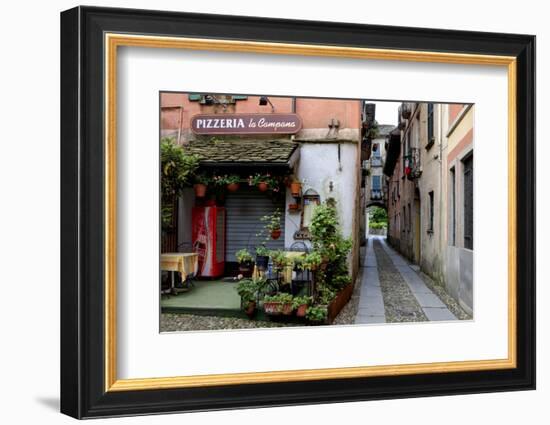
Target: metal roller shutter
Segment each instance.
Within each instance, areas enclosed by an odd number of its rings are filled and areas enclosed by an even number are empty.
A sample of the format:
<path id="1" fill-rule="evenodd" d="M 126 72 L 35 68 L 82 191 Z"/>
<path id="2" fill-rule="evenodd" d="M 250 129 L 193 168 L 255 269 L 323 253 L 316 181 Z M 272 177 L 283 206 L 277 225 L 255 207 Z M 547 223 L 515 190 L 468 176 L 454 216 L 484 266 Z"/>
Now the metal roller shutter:
<path id="1" fill-rule="evenodd" d="M 237 192 L 227 194 L 225 206 L 227 215 L 226 220 L 226 261 L 231 262 L 236 261 L 235 252 L 243 248 L 248 248 L 251 253 L 255 256 L 255 246 L 262 240 L 255 235 L 262 230 L 263 224 L 260 220 L 260 217 L 273 213 L 278 207 L 282 214 L 281 225 L 283 232 L 278 240 L 270 240 L 267 246 L 270 249 L 284 249 L 284 220 L 285 204 L 284 199 L 274 202 L 268 194 L 258 191 L 255 187 L 241 186 Z"/>

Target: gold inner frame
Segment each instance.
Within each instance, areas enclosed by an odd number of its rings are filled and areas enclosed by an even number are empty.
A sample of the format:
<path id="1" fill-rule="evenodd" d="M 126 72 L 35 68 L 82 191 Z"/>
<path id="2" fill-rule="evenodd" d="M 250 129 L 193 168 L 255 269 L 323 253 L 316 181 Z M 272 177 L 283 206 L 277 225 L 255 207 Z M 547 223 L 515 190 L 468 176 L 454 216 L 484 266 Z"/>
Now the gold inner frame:
<path id="1" fill-rule="evenodd" d="M 105 366 L 105 391 L 125 391 L 260 383 L 400 375 L 505 369 L 515 368 L 517 364 L 516 341 L 516 255 L 517 251 L 516 222 L 516 57 L 432 52 L 315 45 L 168 37 L 105 33 L 105 174 Z M 503 359 L 353 367 L 243 373 L 167 377 L 161 378 L 117 379 L 116 366 L 116 263 L 116 134 L 117 50 L 118 46 L 241 52 L 271 54 L 335 57 L 363 59 L 479 65 L 506 66 L 508 74 L 508 357 Z"/>

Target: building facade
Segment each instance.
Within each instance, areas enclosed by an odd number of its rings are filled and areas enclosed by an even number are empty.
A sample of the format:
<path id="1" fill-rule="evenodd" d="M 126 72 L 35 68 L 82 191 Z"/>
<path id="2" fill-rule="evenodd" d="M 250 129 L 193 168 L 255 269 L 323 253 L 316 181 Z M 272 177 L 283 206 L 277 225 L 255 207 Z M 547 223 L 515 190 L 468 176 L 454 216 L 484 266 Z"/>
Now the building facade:
<path id="1" fill-rule="evenodd" d="M 383 171 L 383 167 L 385 163 L 389 136 L 396 126 L 383 124 L 378 126 L 375 135 L 370 144 L 370 155 L 368 159 L 363 160 L 363 173 L 365 177 L 364 192 L 364 206 L 367 210 L 366 217 L 366 234 L 370 233 L 368 221 L 369 221 L 368 211 L 370 207 L 375 206 L 386 208 L 388 193 L 387 181 Z M 385 234 L 384 229 L 379 229 L 378 234 Z"/>
<path id="2" fill-rule="evenodd" d="M 281 238 L 271 244 L 270 248 L 289 249 L 300 243 L 308 244 L 307 227 L 313 206 L 330 198 L 336 201 L 343 235 L 354 239 L 350 260 L 353 276 L 357 273 L 359 261 L 360 206 L 362 102 L 358 100 L 343 100 L 303 98 L 175 93 L 161 93 L 161 137 L 170 137 L 190 153 L 197 153 L 201 158 L 200 169 L 207 172 L 239 174 L 243 179 L 258 172 L 273 175 L 287 175 L 302 182 L 302 195 L 297 199 L 287 187 L 281 197 L 270 197 L 242 183 L 238 192 L 226 194 L 222 204 L 227 212 L 225 259 L 226 263 L 235 263 L 235 250 L 245 247 L 252 251 L 261 217 L 276 208 L 283 211 Z M 178 209 L 177 245 L 182 246 L 191 243 L 191 210 L 197 203 L 193 190 L 189 188 L 180 199 Z M 260 133 L 237 133 L 233 127 L 239 125 L 239 120 L 252 118 L 269 123 L 271 118 L 285 115 L 300 122 L 299 131 L 288 132 L 282 127 L 268 127 Z M 208 134 L 197 131 L 197 115 L 219 118 L 232 117 L 229 121 L 220 121 L 218 128 Z"/>
<path id="3" fill-rule="evenodd" d="M 388 158 L 384 167 L 388 188 L 388 242 L 423 270 L 427 274 L 437 281 L 445 284 L 448 291 L 464 309 L 471 313 L 473 309 L 472 281 L 473 261 L 473 106 L 460 104 L 402 103 L 399 113 L 399 130 L 390 137 Z"/>

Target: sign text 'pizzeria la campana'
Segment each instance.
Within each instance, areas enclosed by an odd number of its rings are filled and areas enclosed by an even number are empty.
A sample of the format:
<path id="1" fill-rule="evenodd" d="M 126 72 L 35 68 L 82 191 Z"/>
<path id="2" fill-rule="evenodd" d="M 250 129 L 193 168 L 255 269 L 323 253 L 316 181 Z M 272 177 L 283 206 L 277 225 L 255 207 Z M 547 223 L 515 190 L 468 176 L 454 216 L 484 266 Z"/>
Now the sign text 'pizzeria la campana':
<path id="1" fill-rule="evenodd" d="M 285 114 L 273 113 L 271 114 L 200 114 L 193 117 L 191 122 L 193 133 L 201 135 L 226 134 L 295 134 L 300 131 L 302 124 L 300 117 L 296 114 Z"/>

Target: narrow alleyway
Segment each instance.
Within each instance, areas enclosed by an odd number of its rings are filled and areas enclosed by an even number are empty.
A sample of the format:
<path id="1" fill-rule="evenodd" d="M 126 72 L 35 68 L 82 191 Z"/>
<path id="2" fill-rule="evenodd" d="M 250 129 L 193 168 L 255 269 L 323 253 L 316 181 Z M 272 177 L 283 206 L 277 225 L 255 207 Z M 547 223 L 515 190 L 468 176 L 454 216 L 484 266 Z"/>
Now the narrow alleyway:
<path id="1" fill-rule="evenodd" d="M 426 285 L 419 275 L 406 260 L 386 243 L 385 237 L 377 236 L 370 236 L 368 240 L 362 280 L 358 311 L 355 321 L 356 324 L 435 321 L 458 320 L 455 316 L 440 299 Z"/>

